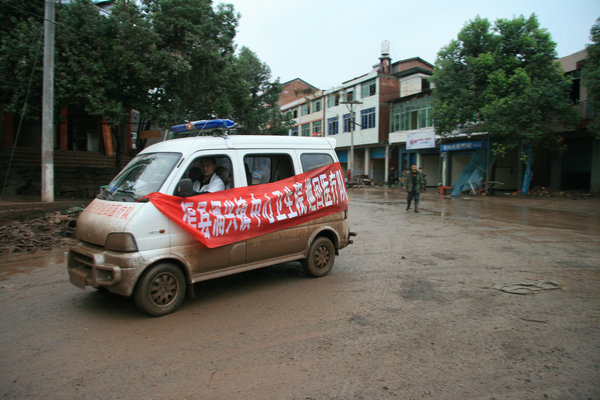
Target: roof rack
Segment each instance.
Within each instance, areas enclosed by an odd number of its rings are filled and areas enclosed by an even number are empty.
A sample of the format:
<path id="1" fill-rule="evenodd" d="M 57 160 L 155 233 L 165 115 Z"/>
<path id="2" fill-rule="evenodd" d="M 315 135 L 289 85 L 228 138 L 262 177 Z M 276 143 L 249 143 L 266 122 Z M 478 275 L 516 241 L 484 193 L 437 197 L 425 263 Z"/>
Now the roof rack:
<path id="1" fill-rule="evenodd" d="M 186 124 L 182 124 L 173 126 L 169 129 L 172 133 L 170 138 L 175 138 L 197 136 L 227 136 L 230 130 L 236 126 L 234 121 L 226 119 L 216 119 L 212 120 L 206 120 L 190 121 Z"/>

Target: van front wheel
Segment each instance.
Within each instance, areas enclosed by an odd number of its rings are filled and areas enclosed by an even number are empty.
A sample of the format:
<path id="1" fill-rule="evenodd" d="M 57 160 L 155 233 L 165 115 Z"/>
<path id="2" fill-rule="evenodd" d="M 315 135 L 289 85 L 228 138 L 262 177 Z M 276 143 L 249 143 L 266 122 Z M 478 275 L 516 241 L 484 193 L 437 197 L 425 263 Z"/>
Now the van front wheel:
<path id="1" fill-rule="evenodd" d="M 318 237 L 312 244 L 309 250 L 307 258 L 303 260 L 303 268 L 306 273 L 314 277 L 321 277 L 327 275 L 331 270 L 333 266 L 335 258 L 335 249 L 331 240 L 325 237 Z"/>
<path id="2" fill-rule="evenodd" d="M 163 263 L 153 267 L 144 273 L 137 286 L 134 295 L 134 299 L 136 304 L 140 309 L 153 316 L 162 316 L 174 312 L 180 305 L 184 299 L 186 288 L 186 283 L 185 278 L 181 270 L 173 264 Z"/>

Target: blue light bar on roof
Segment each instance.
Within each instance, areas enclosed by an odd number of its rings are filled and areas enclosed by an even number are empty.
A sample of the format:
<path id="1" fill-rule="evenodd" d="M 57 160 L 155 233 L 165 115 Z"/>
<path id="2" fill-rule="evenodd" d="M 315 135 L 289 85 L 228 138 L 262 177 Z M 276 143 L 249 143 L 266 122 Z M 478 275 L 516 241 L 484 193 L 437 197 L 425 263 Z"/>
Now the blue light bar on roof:
<path id="1" fill-rule="evenodd" d="M 191 121 L 186 124 L 176 125 L 171 127 L 170 129 L 173 133 L 192 132 L 190 131 L 211 129 L 220 128 L 230 128 L 234 126 L 236 122 L 226 119 L 215 119 L 213 120 L 207 120 Z"/>

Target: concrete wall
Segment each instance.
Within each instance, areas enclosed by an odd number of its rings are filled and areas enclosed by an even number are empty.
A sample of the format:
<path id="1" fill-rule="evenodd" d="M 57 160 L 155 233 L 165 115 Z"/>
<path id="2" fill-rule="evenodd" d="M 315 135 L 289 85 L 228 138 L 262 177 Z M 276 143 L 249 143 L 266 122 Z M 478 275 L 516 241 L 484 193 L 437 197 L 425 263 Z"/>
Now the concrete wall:
<path id="1" fill-rule="evenodd" d="M 422 79 L 428 79 L 430 76 L 423 74 L 415 74 L 400 80 L 400 97 L 410 96 L 411 95 L 422 92 Z"/>

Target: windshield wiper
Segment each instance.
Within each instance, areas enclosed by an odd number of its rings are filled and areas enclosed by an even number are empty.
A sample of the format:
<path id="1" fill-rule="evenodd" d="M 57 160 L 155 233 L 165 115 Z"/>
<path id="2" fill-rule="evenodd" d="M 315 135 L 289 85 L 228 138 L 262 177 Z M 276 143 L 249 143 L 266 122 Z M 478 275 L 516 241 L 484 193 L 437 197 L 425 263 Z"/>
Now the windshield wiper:
<path id="1" fill-rule="evenodd" d="M 117 189 L 117 193 L 120 194 L 127 194 L 134 198 L 136 200 L 138 199 L 135 194 L 135 190 L 131 189 Z"/>
<path id="2" fill-rule="evenodd" d="M 114 189 L 112 192 L 108 190 L 108 186 L 106 185 L 100 187 L 100 192 L 96 197 L 104 200 L 108 199 L 109 200 L 113 200 L 113 195 Z"/>
<path id="3" fill-rule="evenodd" d="M 143 198 L 146 196 L 138 196 L 136 195 L 134 190 L 132 189 L 118 189 L 116 194 L 124 194 L 128 195 L 137 202 L 147 202 L 150 200 L 147 198 Z"/>

